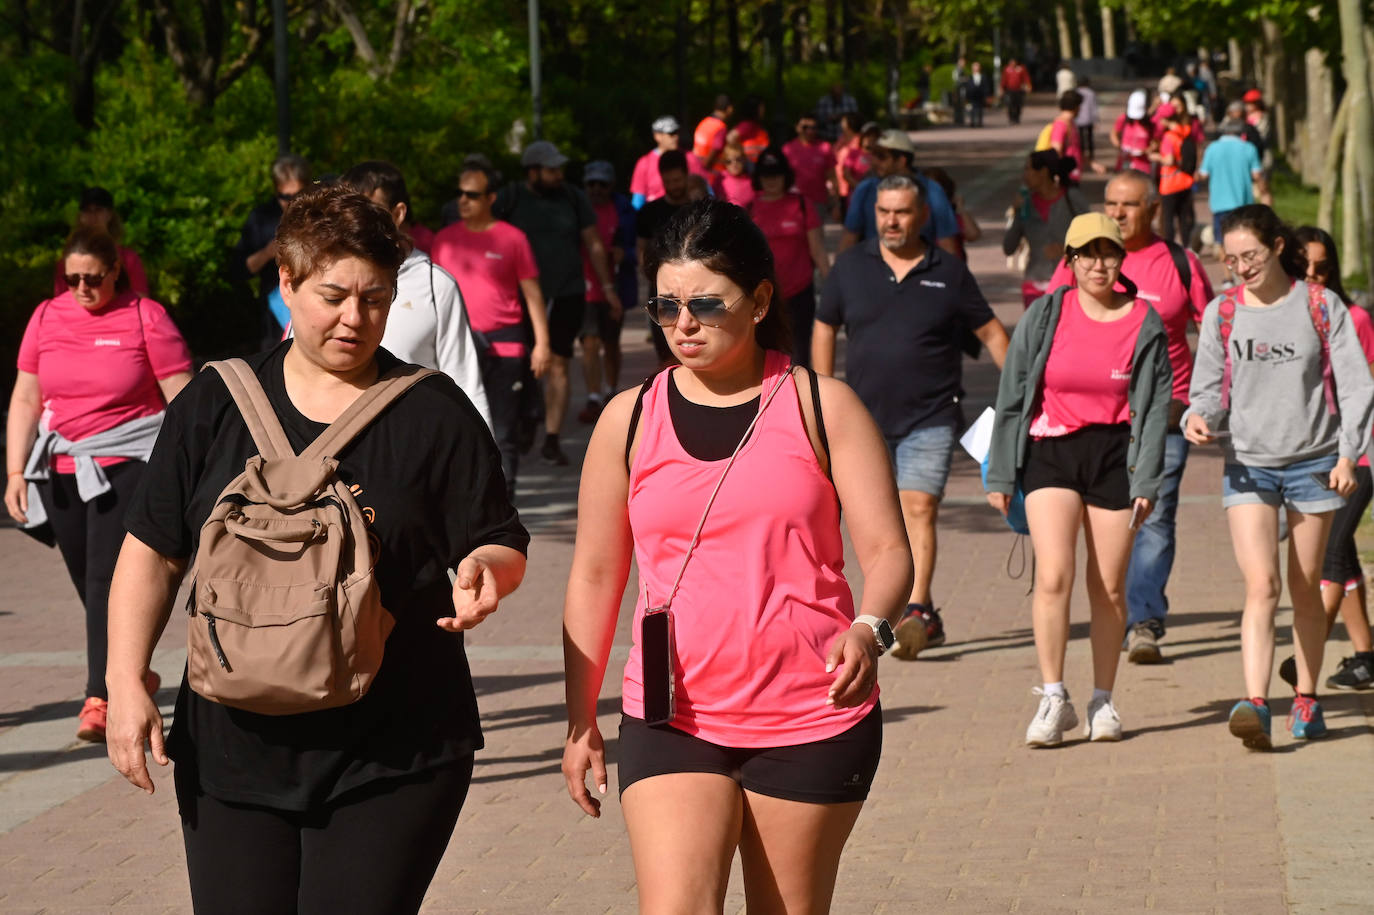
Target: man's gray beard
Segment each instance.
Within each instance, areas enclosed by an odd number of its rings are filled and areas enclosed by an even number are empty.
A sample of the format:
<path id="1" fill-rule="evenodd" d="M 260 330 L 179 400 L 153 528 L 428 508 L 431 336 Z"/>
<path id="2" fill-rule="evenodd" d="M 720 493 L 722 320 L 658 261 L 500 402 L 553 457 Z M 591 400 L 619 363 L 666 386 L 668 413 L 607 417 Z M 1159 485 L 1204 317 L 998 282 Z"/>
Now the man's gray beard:
<path id="1" fill-rule="evenodd" d="M 895 251 L 905 247 L 908 243 L 908 236 L 903 235 L 899 241 L 890 241 L 885 237 L 880 235 L 879 238 L 881 245 L 889 250 Z"/>

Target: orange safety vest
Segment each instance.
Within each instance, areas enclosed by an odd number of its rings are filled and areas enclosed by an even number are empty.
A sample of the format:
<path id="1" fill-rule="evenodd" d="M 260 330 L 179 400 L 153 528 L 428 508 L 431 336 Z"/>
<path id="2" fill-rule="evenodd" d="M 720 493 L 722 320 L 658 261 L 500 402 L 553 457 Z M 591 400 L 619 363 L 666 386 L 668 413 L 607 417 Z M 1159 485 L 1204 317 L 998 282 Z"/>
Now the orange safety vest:
<path id="1" fill-rule="evenodd" d="M 703 163 L 707 161 L 713 149 L 716 140 L 721 133 L 727 129 L 725 121 L 712 113 L 701 120 L 694 131 L 693 140 L 693 153 Z M 719 170 L 723 170 L 723 166 L 718 161 L 715 166 Z"/>

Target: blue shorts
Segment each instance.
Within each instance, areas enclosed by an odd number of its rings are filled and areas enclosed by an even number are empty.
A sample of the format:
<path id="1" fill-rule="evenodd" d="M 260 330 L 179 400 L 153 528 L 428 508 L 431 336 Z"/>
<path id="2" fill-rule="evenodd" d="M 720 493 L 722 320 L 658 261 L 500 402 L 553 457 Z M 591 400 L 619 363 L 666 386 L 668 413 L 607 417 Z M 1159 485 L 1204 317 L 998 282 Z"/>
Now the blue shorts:
<path id="1" fill-rule="evenodd" d="M 918 491 L 942 498 L 949 473 L 957 434 L 955 426 L 941 425 L 915 429 L 895 444 L 889 441 L 889 451 L 894 463 L 898 490 Z"/>
<path id="2" fill-rule="evenodd" d="M 1214 243 L 1219 249 L 1222 244 L 1222 233 L 1221 226 L 1223 218 L 1229 214 L 1230 210 L 1213 213 L 1212 223 L 1214 236 Z"/>
<path id="3" fill-rule="evenodd" d="M 1279 468 L 1253 467 L 1237 463 L 1226 463 L 1223 475 L 1223 506 L 1227 508 L 1244 504 L 1286 505 L 1289 509 L 1307 514 L 1335 511 L 1345 504 L 1344 498 L 1318 484 L 1311 474 L 1318 474 L 1325 478 L 1336 465 L 1337 456 L 1331 455 L 1296 462 Z"/>

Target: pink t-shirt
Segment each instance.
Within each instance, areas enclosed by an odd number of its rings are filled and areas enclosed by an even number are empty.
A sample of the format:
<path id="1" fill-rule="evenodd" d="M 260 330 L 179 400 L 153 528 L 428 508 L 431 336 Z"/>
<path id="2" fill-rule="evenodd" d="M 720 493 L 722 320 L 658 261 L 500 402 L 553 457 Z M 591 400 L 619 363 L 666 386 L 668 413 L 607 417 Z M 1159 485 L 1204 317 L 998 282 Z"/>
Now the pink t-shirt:
<path id="1" fill-rule="evenodd" d="M 752 184 L 752 179 L 747 175 L 734 176 L 728 173 L 719 173 L 716 178 L 715 187 L 716 196 L 730 203 L 740 206 L 747 207 L 755 197 L 755 191 Z"/>
<path id="2" fill-rule="evenodd" d="M 794 139 L 783 146 L 783 153 L 792 167 L 795 177 L 794 186 L 807 200 L 818 206 L 824 206 L 828 197 L 826 179 L 835 170 L 836 160 L 830 144 L 822 141 L 810 145 L 802 143 L 800 139 Z"/>
<path id="3" fill-rule="evenodd" d="M 1055 331 L 1039 394 L 1039 404 L 1029 431 L 1032 438 L 1039 439 L 1064 436 L 1090 425 L 1123 423 L 1129 420 L 1128 391 L 1136 342 L 1148 307 L 1142 300 L 1136 300 L 1127 315 L 1115 321 L 1101 322 L 1089 318 L 1079 306 L 1077 289 L 1065 293 L 1059 324 Z"/>
<path id="4" fill-rule="evenodd" d="M 834 639 L 854 623 L 853 596 L 843 574 L 844 558 L 836 493 L 818 465 L 803 423 L 786 355 L 771 350 L 766 354 L 763 401 L 779 382 L 785 386 L 770 403 L 725 479 L 672 605 L 677 703 L 672 726 L 721 746 L 745 748 L 794 745 L 826 739 L 848 730 L 872 710 L 878 690 L 856 708 L 836 709 L 825 702 L 834 674 L 825 673 L 825 657 Z M 642 660 L 637 636 L 646 606 L 659 606 L 666 600 L 706 501 L 719 480 L 726 461 L 698 461 L 682 449 L 668 411 L 669 371 L 655 378 L 644 400 L 640 440 L 630 472 L 628 509 L 641 585 L 632 631 L 636 633 L 623 680 L 623 708 L 626 715 L 643 718 Z"/>
<path id="5" fill-rule="evenodd" d="M 643 194 L 646 202 L 665 196 L 661 176 L 658 168 L 661 152 L 656 148 L 641 157 L 636 163 L 632 175 L 630 187 L 631 194 Z M 699 175 L 710 182 L 711 176 L 693 152 L 685 152 L 689 174 Z"/>
<path id="6" fill-rule="evenodd" d="M 1081 177 L 1081 167 L 1084 163 L 1077 127 L 1070 121 L 1057 119 L 1052 123 L 1050 138 L 1051 146 L 1062 149 L 1061 155 L 1074 157 L 1076 164 L 1074 169 L 1070 174 L 1071 181 L 1079 181 Z"/>
<path id="7" fill-rule="evenodd" d="M 193 368 L 189 348 L 162 305 L 131 293 L 121 293 L 97 311 L 88 311 L 68 292 L 41 304 L 30 318 L 20 345 L 17 369 L 37 376 L 48 427 L 74 442 L 133 420 L 153 415 L 166 407 L 158 381 Z M 75 462 L 70 456 L 58 455 L 53 468 L 60 473 L 75 473 Z M 107 466 L 120 462 L 122 458 L 97 457 L 98 463 Z"/>
<path id="8" fill-rule="evenodd" d="M 1136 169 L 1148 175 L 1151 171 L 1152 164 L 1146 154 L 1152 140 L 1152 130 L 1148 123 L 1129 120 L 1123 112 L 1117 119 L 1114 126 L 1115 131 L 1120 138 L 1122 149 L 1122 167 Z"/>
<path id="9" fill-rule="evenodd" d="M 1147 302 L 1159 315 L 1164 325 L 1168 341 L 1168 351 L 1173 373 L 1172 398 L 1187 403 L 1193 362 L 1193 356 L 1187 337 L 1189 325 L 1200 322 L 1205 308 L 1214 295 L 1209 279 L 1199 259 L 1190 251 L 1186 253 L 1190 269 L 1190 288 L 1184 291 L 1177 268 L 1165 242 L 1156 237 L 1153 242 L 1135 251 L 1127 252 L 1120 272 L 1138 286 L 1138 298 Z M 1061 261 L 1050 282 L 1050 289 L 1075 285 L 1072 269 Z"/>
<path id="10" fill-rule="evenodd" d="M 440 230 L 435 237 L 432 260 L 453 274 L 459 283 L 470 323 L 476 330 L 485 333 L 519 324 L 523 317 L 519 281 L 538 278 L 538 272 L 530 246 L 524 233 L 509 223 L 496 220 L 487 230 L 474 232 L 462 222 L 454 223 Z M 495 351 L 498 356 L 520 355 L 524 348 L 517 345 L 514 351 Z"/>
<path id="11" fill-rule="evenodd" d="M 128 282 L 128 291 L 145 296 L 149 294 L 149 286 L 145 270 L 138 255 L 133 249 L 120 246 L 119 251 L 122 271 Z M 65 278 L 65 261 L 59 257 L 54 270 L 54 296 L 58 296 L 67 291 L 68 287 Z"/>
<path id="12" fill-rule="evenodd" d="M 860 143 L 860 138 L 856 137 L 852 144 L 847 146 L 839 153 L 836 171 L 841 195 L 848 196 L 854 188 L 847 182 L 844 173 L 846 166 L 854 176 L 856 183 L 864 178 L 872 166 Z"/>
<path id="13" fill-rule="evenodd" d="M 595 212 L 597 230 L 608 258 L 610 258 L 616 232 L 619 225 L 619 218 L 615 203 L 608 201 L 602 204 L 592 206 Z M 606 302 L 607 298 L 601 282 L 593 268 L 585 247 L 582 254 L 586 287 L 586 302 Z"/>
<path id="14" fill-rule="evenodd" d="M 814 267 L 807 238 L 807 230 L 820 227 L 819 213 L 794 189 L 772 202 L 757 196 L 748 207 L 750 215 L 768 240 L 774 257 L 776 271 L 783 298 L 790 298 L 800 293 L 812 284 Z"/>
<path id="15" fill-rule="evenodd" d="M 1351 305 L 1348 310 L 1365 358 L 1367 362 L 1374 363 L 1374 321 L 1366 309 L 1358 305 Z M 1361 456 L 1358 462 L 1358 466 L 1370 466 L 1369 456 L 1366 454 Z"/>

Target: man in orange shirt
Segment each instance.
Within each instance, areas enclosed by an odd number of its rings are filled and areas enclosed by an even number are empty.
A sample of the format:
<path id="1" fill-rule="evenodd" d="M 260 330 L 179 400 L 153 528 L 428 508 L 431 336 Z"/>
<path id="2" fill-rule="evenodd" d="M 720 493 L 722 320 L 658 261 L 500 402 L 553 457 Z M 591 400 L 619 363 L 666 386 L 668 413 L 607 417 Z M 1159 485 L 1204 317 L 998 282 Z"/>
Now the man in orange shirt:
<path id="1" fill-rule="evenodd" d="M 716 96 L 714 111 L 700 121 L 694 131 L 692 152 L 708 170 L 724 171 L 721 160 L 728 128 L 727 122 L 733 111 L 733 105 L 729 96 L 723 93 Z"/>
<path id="2" fill-rule="evenodd" d="M 1157 114 L 1165 128 L 1158 152 L 1150 156 L 1160 163 L 1159 186 L 1161 205 L 1163 237 L 1170 242 L 1175 240 L 1186 249 L 1190 246 L 1193 229 L 1196 222 L 1193 203 L 1194 172 L 1199 160 L 1197 141 L 1193 133 L 1191 116 L 1171 103 L 1166 103 L 1158 109 Z"/>

